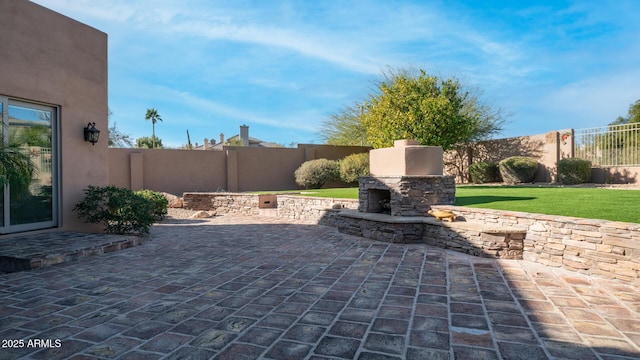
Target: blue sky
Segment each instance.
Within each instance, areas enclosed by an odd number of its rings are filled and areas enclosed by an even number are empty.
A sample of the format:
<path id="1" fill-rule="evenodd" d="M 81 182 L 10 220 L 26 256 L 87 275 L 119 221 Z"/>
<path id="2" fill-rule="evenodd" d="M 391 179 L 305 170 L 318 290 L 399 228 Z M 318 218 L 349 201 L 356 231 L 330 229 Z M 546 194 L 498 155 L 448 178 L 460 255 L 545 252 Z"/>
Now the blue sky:
<path id="1" fill-rule="evenodd" d="M 37 3 L 109 34 L 109 105 L 119 129 L 135 138 L 151 135 L 151 123 L 143 119 L 147 108 L 156 108 L 164 120 L 156 124 L 156 133 L 166 146 L 177 147 L 187 142 L 186 129 L 190 132 L 192 143 L 237 134 L 242 123 L 250 126 L 250 136 L 287 145 L 294 143 L 323 143 L 317 131 L 324 120 L 345 106 L 366 98 L 387 68 L 421 68 L 433 75 L 458 78 L 467 85 L 483 89 L 485 101 L 510 114 L 501 137 L 537 134 L 559 129 L 603 126 L 628 112 L 629 105 L 640 98 L 640 0 L 549 1 L 434 1 L 344 0 L 325 1 L 103 0 L 34 0 Z"/>

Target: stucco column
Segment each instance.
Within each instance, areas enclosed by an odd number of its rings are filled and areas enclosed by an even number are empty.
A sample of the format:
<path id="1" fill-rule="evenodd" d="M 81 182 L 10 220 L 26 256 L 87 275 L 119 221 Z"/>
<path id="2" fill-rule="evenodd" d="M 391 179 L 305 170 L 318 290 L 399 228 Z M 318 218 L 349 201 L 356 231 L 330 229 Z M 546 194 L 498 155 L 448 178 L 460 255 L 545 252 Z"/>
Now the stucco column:
<path id="1" fill-rule="evenodd" d="M 226 150 L 226 157 L 227 187 L 226 191 L 235 192 L 239 191 L 238 180 L 238 152 L 235 150 Z"/>
<path id="2" fill-rule="evenodd" d="M 143 153 L 130 153 L 130 189 L 134 191 L 140 190 L 144 188 L 144 180 L 143 157 Z"/>

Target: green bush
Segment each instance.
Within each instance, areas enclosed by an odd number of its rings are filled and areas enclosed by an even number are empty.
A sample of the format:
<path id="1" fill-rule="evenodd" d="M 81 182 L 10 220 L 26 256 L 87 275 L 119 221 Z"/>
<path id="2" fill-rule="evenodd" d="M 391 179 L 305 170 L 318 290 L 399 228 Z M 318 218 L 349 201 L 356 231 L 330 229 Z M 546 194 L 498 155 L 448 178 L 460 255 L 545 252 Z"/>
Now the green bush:
<path id="1" fill-rule="evenodd" d="M 339 162 L 340 179 L 344 182 L 348 184 L 357 183 L 360 176 L 369 176 L 369 152 L 363 153 L 354 154 L 347 156 L 341 160 Z"/>
<path id="2" fill-rule="evenodd" d="M 98 187 L 90 185 L 85 191 L 85 196 L 83 200 L 77 203 L 73 210 L 77 212 L 79 216 L 89 223 L 102 223 L 105 227 L 106 232 L 112 234 L 127 234 L 131 233 L 144 234 L 148 233 L 151 225 L 155 222 L 156 219 L 154 203 L 128 189 L 114 186 Z"/>
<path id="3" fill-rule="evenodd" d="M 303 186 L 308 189 L 316 189 L 322 187 L 327 182 L 339 179 L 339 166 L 337 161 L 335 161 L 324 159 L 318 159 L 305 162 L 294 172 L 295 181 L 298 185 Z"/>
<path id="4" fill-rule="evenodd" d="M 499 166 L 500 174 L 504 182 L 509 183 L 520 183 L 533 182 L 538 167 L 538 163 L 534 158 L 519 156 L 514 156 L 505 159 L 499 162 Z"/>
<path id="5" fill-rule="evenodd" d="M 168 201 L 166 197 L 161 194 L 161 193 L 146 189 L 140 190 L 134 193 L 152 202 L 154 208 L 153 212 L 156 221 L 162 220 L 167 213 Z"/>
<path id="6" fill-rule="evenodd" d="M 481 183 L 500 182 L 500 174 L 498 164 L 491 162 L 478 162 L 470 165 L 469 170 L 470 176 L 473 183 Z"/>
<path id="7" fill-rule="evenodd" d="M 576 184 L 587 183 L 591 181 L 591 162 L 587 160 L 576 158 L 568 158 L 557 161 L 558 181 L 564 184 Z"/>

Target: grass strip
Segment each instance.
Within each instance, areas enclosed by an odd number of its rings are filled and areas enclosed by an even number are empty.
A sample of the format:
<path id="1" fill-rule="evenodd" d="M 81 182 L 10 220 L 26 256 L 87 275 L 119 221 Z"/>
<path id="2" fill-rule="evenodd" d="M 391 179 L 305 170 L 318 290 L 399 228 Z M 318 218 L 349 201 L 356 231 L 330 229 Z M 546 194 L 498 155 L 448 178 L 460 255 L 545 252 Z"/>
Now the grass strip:
<path id="1" fill-rule="evenodd" d="M 576 217 L 594 219 L 640 223 L 640 191 L 600 188 L 561 187 L 549 186 L 469 186 L 459 185 L 456 189 L 456 205 L 477 208 L 486 208 L 491 209 Z M 293 191 L 291 195 L 358 199 L 358 188 L 330 188 L 332 189 L 302 190 Z"/>

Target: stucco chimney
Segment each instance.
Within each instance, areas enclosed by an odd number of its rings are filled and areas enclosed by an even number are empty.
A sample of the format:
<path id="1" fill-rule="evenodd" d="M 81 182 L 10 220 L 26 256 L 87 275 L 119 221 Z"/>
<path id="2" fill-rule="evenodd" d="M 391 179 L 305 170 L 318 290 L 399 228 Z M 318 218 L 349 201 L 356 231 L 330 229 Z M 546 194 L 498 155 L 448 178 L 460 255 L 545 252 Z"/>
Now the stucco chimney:
<path id="1" fill-rule="evenodd" d="M 438 146 L 421 146 L 416 140 L 395 140 L 394 147 L 375 149 L 370 151 L 370 172 L 372 176 L 414 176 L 437 175 L 443 175 L 443 149 Z"/>
<path id="2" fill-rule="evenodd" d="M 242 143 L 243 146 L 249 146 L 249 127 L 246 125 L 241 125 L 240 128 L 240 136 Z"/>
<path id="3" fill-rule="evenodd" d="M 225 141 L 224 134 L 222 133 L 220 133 L 219 137 L 221 145 L 222 144 L 224 144 L 224 139 Z"/>
<path id="4" fill-rule="evenodd" d="M 208 139 L 206 138 L 204 138 L 203 149 L 203 150 L 207 150 L 208 143 Z"/>

